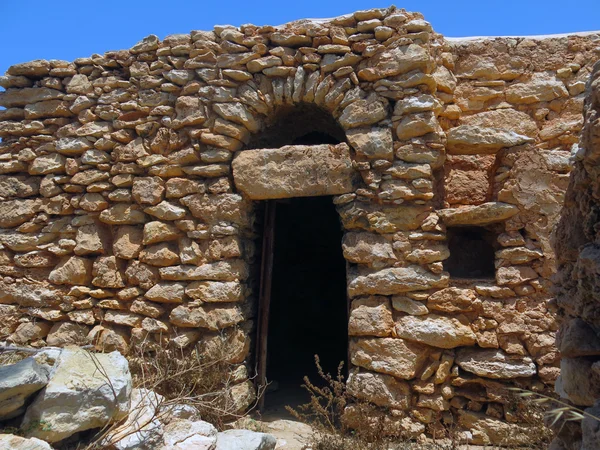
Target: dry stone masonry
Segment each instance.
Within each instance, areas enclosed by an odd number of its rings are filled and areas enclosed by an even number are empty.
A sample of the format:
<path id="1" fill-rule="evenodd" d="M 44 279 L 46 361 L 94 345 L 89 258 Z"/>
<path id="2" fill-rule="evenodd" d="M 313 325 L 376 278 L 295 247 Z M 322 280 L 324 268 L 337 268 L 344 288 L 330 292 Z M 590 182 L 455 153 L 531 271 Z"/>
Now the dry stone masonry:
<path id="1" fill-rule="evenodd" d="M 0 334 L 15 344 L 60 345 L 89 343 L 126 353 L 144 339 L 184 347 L 224 337 L 231 343 L 233 394 L 243 411 L 254 399 L 253 376 L 262 200 L 332 194 L 344 230 L 343 251 L 348 267 L 350 373 L 348 389 L 388 412 L 390 428 L 415 438 L 456 422 L 471 443 L 525 443 L 535 437 L 524 414 L 517 410 L 504 388 L 514 386 L 540 391 L 552 390 L 560 369 L 559 354 L 554 344 L 557 327 L 550 286 L 556 260 L 550 241 L 566 191 L 572 161 L 584 158 L 579 147 L 585 84 L 599 55 L 599 34 L 541 38 L 444 39 L 419 14 L 393 8 L 364 11 L 325 21 L 299 21 L 280 26 L 222 26 L 163 39 L 150 35 L 130 49 L 70 61 L 42 60 L 15 65 L 1 78 L 0 145 Z M 306 114 L 315 131 L 341 134 L 340 144 L 301 145 L 262 139 L 282 116 L 290 117 L 290 136 Z M 560 246 L 559 255 L 572 272 L 577 254 Z M 573 315 L 594 323 L 583 304 Z M 567 366 L 580 363 L 579 354 L 568 354 Z M 594 272 L 593 263 L 582 263 L 579 271 Z M 592 148 L 578 168 L 594 160 Z M 573 226 L 584 226 L 584 212 Z"/>
<path id="2" fill-rule="evenodd" d="M 560 376 L 555 390 L 564 398 L 598 418 L 600 410 L 600 365 L 597 360 L 600 353 L 600 339 L 597 332 L 599 324 L 597 287 L 600 259 L 598 244 L 598 182 L 599 178 L 598 159 L 600 152 L 600 64 L 596 64 L 588 84 L 584 111 L 585 123 L 581 139 L 581 148 L 577 155 L 555 240 L 558 268 L 556 279 L 556 300 L 562 316 L 561 325 L 557 338 L 557 344 L 562 356 Z M 597 422 L 588 417 L 581 423 L 570 423 L 562 427 L 555 442 L 556 448 L 571 449 L 591 449 L 600 447 L 600 435 Z"/>

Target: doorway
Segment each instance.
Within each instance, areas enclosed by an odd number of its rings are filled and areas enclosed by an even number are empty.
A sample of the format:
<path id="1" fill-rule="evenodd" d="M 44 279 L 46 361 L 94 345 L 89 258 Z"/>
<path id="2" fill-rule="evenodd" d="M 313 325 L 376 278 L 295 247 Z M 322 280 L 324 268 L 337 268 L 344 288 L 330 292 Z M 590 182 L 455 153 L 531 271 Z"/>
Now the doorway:
<path id="1" fill-rule="evenodd" d="M 270 275 L 263 272 L 263 290 L 270 277 L 270 300 L 266 306 L 268 311 L 267 323 L 259 324 L 259 328 L 266 329 L 266 346 L 258 351 L 267 351 L 264 356 L 266 380 L 270 385 L 265 396 L 265 407 L 270 410 L 307 402 L 308 396 L 301 387 L 305 375 L 315 382 L 320 382 L 314 356 L 319 355 L 321 365 L 326 373 L 335 374 L 340 362 L 344 362 L 344 372 L 347 367 L 348 335 L 347 329 L 348 309 L 346 290 L 346 265 L 341 246 L 342 232 L 340 221 L 331 197 L 304 197 L 269 202 L 267 213 L 272 207 L 272 270 Z"/>

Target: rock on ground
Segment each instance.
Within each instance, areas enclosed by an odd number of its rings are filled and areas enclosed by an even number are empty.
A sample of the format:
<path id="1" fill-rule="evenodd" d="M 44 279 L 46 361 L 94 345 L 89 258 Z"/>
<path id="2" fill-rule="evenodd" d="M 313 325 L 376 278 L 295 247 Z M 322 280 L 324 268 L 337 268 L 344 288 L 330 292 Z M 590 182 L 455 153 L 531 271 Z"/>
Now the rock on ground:
<path id="1" fill-rule="evenodd" d="M 30 357 L 11 365 L 4 366 L 0 367 L 0 420 L 6 420 L 18 416 L 24 412 L 24 405 L 26 401 L 30 396 L 44 387 L 48 382 L 49 367 L 37 363 L 34 358 Z"/>
<path id="2" fill-rule="evenodd" d="M 39 438 L 51 443 L 60 441 L 78 432 L 96 428 L 101 428 L 107 424 L 123 418 L 129 413 L 131 386 L 131 377 L 126 359 L 118 351 L 107 354 L 93 354 L 78 348 L 65 348 L 56 362 L 54 371 L 48 384 L 40 393 L 28 408 L 23 420 L 22 428 L 28 430 L 27 436 Z"/>
<path id="3" fill-rule="evenodd" d="M 215 450 L 274 450 L 277 443 L 276 438 L 269 434 L 251 431 L 249 430 L 228 430 L 217 434 L 217 442 Z"/>
<path id="4" fill-rule="evenodd" d="M 48 443 L 36 438 L 26 438 L 10 434 L 0 434 L 0 450 L 52 450 L 52 447 Z"/>

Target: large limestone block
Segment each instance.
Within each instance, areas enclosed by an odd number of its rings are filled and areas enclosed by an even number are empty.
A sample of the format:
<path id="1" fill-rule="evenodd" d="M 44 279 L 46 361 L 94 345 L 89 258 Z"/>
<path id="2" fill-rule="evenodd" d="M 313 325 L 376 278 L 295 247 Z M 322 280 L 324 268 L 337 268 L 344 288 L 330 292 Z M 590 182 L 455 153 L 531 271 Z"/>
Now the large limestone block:
<path id="1" fill-rule="evenodd" d="M 218 433 L 215 450 L 274 450 L 277 444 L 277 440 L 273 435 L 247 430 L 229 430 Z"/>
<path id="2" fill-rule="evenodd" d="M 262 149 L 241 151 L 234 159 L 232 164 L 235 184 L 238 189 L 254 200 L 329 195 L 348 193 L 354 191 L 353 184 L 354 172 L 348 146 L 344 144 L 332 145 L 325 144 L 313 146 L 286 146 L 276 149 Z"/>
<path id="3" fill-rule="evenodd" d="M 563 82 L 555 78 L 549 77 L 542 74 L 536 74 L 530 81 L 522 83 L 517 83 L 512 85 L 506 89 L 506 98 L 508 102 L 518 104 L 529 104 L 539 102 L 549 102 L 557 98 L 570 96 L 567 91 Z"/>
<path id="4" fill-rule="evenodd" d="M 392 295 L 410 291 L 425 290 L 438 287 L 446 287 L 448 280 L 447 273 L 435 274 L 417 265 L 412 265 L 407 267 L 389 268 L 374 272 L 363 269 L 349 272 L 350 280 L 348 287 L 348 294 L 352 297 L 363 295 Z"/>
<path id="5" fill-rule="evenodd" d="M 449 154 L 493 154 L 502 148 L 517 146 L 532 142 L 535 140 L 528 136 L 521 135 L 509 130 L 490 128 L 472 125 L 463 125 L 450 129 L 447 133 L 447 150 Z"/>
<path id="6" fill-rule="evenodd" d="M 127 361 L 118 351 L 107 354 L 93 354 L 77 348 L 67 348 L 62 351 L 55 364 L 54 372 L 49 383 L 38 395 L 34 401 L 28 408 L 23 420 L 22 426 L 27 432 L 27 437 L 36 437 L 51 443 L 60 441 L 78 432 L 103 427 L 107 424 L 125 418 L 130 410 L 131 378 Z"/>
<path id="7" fill-rule="evenodd" d="M 402 379 L 411 379 L 415 377 L 427 359 L 430 351 L 430 347 L 420 344 L 411 342 L 398 338 L 370 338 L 366 339 L 351 340 L 350 344 L 350 355 L 352 364 L 377 372 L 390 375 Z"/>
<path id="8" fill-rule="evenodd" d="M 425 316 L 418 316 L 408 315 L 400 317 L 396 320 L 396 334 L 400 337 L 432 346 L 442 348 L 454 348 L 460 346 L 472 345 L 476 343 L 476 337 L 474 332 L 470 328 L 468 319 L 464 316 L 450 317 L 442 316 L 434 314 L 430 314 Z"/>
<path id="9" fill-rule="evenodd" d="M 347 384 L 348 392 L 355 397 L 371 402 L 382 407 L 404 410 L 410 406 L 410 385 L 405 381 L 399 380 L 393 376 L 377 373 L 354 370 L 350 373 Z"/>
<path id="10" fill-rule="evenodd" d="M 460 121 L 460 125 L 469 125 L 511 131 L 518 134 L 534 138 L 538 135 L 538 126 L 529 114 L 509 108 L 482 112 L 467 116 L 461 117 Z"/>
<path id="11" fill-rule="evenodd" d="M 215 427 L 208 422 L 200 421 L 193 421 L 185 419 L 181 419 L 172 422 L 164 427 L 163 446 L 159 447 L 159 450 L 214 450 L 216 445 L 217 437 L 217 431 Z"/>
<path id="12" fill-rule="evenodd" d="M 48 382 L 49 367 L 38 364 L 34 359 L 30 357 L 11 365 L 0 366 L 0 420 L 6 420 L 15 417 L 24 412 L 24 405 L 26 401 L 30 396 L 44 387 Z"/>
<path id="13" fill-rule="evenodd" d="M 517 355 L 510 355 L 499 349 L 463 348 L 457 351 L 456 362 L 462 369 L 480 376 L 488 378 L 505 379 L 524 377 L 530 377 L 536 374 L 536 367 L 531 358 Z"/>
<path id="14" fill-rule="evenodd" d="M 437 213 L 443 221 L 446 226 L 456 226 L 469 225 L 473 226 L 480 225 L 486 225 L 502 221 L 511 217 L 518 213 L 519 209 L 517 206 L 506 203 L 498 202 L 489 202 L 475 206 L 468 206 L 452 209 L 446 209 L 438 210 Z"/>
<path id="15" fill-rule="evenodd" d="M 64 94 L 60 91 L 44 87 L 40 88 L 33 88 L 13 89 L 0 93 L 0 105 L 6 108 L 19 107 L 25 106 L 25 105 L 47 100 L 62 98 Z"/>
<path id="16" fill-rule="evenodd" d="M 52 450 L 52 447 L 46 442 L 36 438 L 26 438 L 19 436 L 11 434 L 0 434 L 0 450 Z"/>

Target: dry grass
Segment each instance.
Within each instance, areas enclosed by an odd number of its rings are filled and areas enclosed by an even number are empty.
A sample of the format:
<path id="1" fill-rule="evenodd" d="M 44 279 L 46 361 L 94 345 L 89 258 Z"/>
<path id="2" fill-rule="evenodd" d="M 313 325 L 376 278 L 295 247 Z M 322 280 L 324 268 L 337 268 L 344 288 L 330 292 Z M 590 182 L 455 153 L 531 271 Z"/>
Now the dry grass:
<path id="1" fill-rule="evenodd" d="M 387 412 L 365 401 L 356 398 L 348 393 L 342 371 L 341 363 L 335 376 L 324 373 L 316 355 L 315 360 L 321 383 L 317 384 L 305 377 L 303 387 L 310 395 L 310 402 L 295 408 L 289 406 L 285 407 L 296 419 L 311 426 L 313 432 L 311 436 L 307 437 L 306 448 L 313 450 L 454 450 L 466 448 L 462 435 L 455 425 L 451 424 L 429 430 L 427 434 L 439 436 L 424 443 L 416 443 L 401 432 L 394 434 L 390 432 L 390 422 L 386 420 Z M 507 392 L 515 415 L 519 422 L 529 426 L 532 434 L 532 442 L 526 446 L 502 445 L 485 447 L 491 449 L 546 450 L 553 438 L 553 433 L 544 423 L 544 417 L 568 417 L 572 420 L 581 420 L 583 412 L 563 403 L 560 408 L 547 409 L 555 399 L 539 394 L 523 391 L 519 392 Z M 351 406 L 354 416 L 351 427 L 344 416 L 347 406 Z"/>

